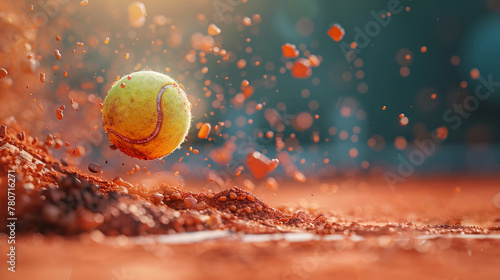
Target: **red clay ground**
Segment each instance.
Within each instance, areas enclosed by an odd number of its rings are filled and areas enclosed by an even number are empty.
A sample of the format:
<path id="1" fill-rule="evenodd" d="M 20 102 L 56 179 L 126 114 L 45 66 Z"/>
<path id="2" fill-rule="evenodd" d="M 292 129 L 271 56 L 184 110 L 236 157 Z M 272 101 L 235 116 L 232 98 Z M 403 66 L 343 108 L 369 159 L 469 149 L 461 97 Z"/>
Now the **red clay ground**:
<path id="1" fill-rule="evenodd" d="M 462 238 L 461 233 L 445 234 L 427 240 L 415 239 L 426 232 L 405 231 L 392 226 L 393 230 L 372 234 L 363 234 L 365 240 L 316 241 L 298 242 L 276 241 L 244 243 L 235 239 L 225 239 L 186 244 L 160 244 L 134 245 L 134 240 L 123 236 L 105 238 L 95 234 L 85 234 L 78 237 L 67 238 L 58 236 L 27 235 L 18 237 L 18 272 L 12 274 L 2 269 L 1 279 L 95 279 L 317 279 L 497 279 L 500 256 L 500 236 L 493 231 L 470 238 Z M 427 224 L 419 221 L 443 221 L 496 225 L 500 225 L 500 211 L 493 206 L 492 197 L 499 191 L 497 180 L 468 180 L 462 178 L 453 180 L 433 180 L 442 187 L 437 189 L 432 184 L 407 183 L 393 193 L 372 187 L 361 190 L 357 187 L 347 186 L 331 196 L 319 194 L 309 201 L 315 200 L 319 207 L 335 211 L 346 220 L 363 220 L 368 217 L 381 223 L 414 215 L 414 225 Z M 291 187 L 280 191 L 278 196 L 270 200 L 271 207 L 292 203 L 305 194 L 304 187 Z M 461 193 L 454 193 L 455 185 L 461 185 Z M 2 237 L 1 245 L 7 241 Z"/>
<path id="2" fill-rule="evenodd" d="M 331 195 L 321 192 L 319 187 L 307 188 L 290 183 L 288 188 L 282 188 L 276 197 L 261 192 L 271 206 L 287 205 L 296 206 L 299 199 L 306 197 L 309 204 L 313 202 L 326 212 L 332 211 L 338 214 L 334 218 L 352 232 L 334 232 L 353 237 L 356 233 L 364 237 L 363 241 L 352 241 L 348 238 L 336 241 L 311 241 L 299 242 L 273 241 L 244 243 L 237 238 L 229 238 L 186 244 L 160 244 L 151 240 L 149 244 L 134 244 L 136 239 L 124 237 L 105 237 L 101 234 L 89 233 L 74 237 L 32 234 L 17 236 L 18 271 L 13 275 L 4 269 L 0 273 L 2 279 L 99 279 L 336 279 L 497 279 L 500 256 L 500 236 L 496 230 L 500 224 L 500 210 L 495 208 L 492 199 L 498 191 L 498 179 L 444 179 L 434 178 L 431 184 L 425 184 L 421 181 L 404 184 L 394 192 L 386 191 L 385 186 L 372 184 L 360 189 L 355 182 L 350 182 Z M 418 239 L 430 230 L 402 229 L 400 223 L 388 227 L 386 222 L 411 221 L 416 227 L 429 225 L 443 225 L 429 228 L 449 232 L 444 224 L 482 225 L 491 229 L 488 233 L 465 238 L 460 232 L 465 228 L 456 227 L 456 233 L 442 233 L 427 239 Z M 367 233 L 366 229 L 348 225 L 352 221 L 379 225 L 386 229 L 373 234 Z M 0 243 L 7 244 L 2 236 Z M 454 190 L 460 185 L 460 193 Z M 310 198 L 310 192 L 317 194 Z"/>

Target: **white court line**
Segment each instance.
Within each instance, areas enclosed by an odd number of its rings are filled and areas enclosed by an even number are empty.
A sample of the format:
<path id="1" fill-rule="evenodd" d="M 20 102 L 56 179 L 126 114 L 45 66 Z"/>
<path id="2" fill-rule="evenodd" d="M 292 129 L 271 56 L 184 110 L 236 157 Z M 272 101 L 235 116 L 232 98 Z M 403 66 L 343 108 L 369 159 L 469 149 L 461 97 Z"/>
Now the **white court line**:
<path id="1" fill-rule="evenodd" d="M 145 237 L 138 237 L 132 238 L 135 244 L 147 244 L 155 242 L 165 244 L 187 244 L 201 242 L 210 240 L 227 241 L 239 241 L 245 243 L 260 243 L 274 241 L 286 241 L 292 243 L 296 242 L 319 241 L 325 241 L 329 242 L 336 241 L 349 240 L 357 242 L 367 239 L 362 236 L 354 235 L 350 236 L 346 236 L 342 234 L 320 235 L 309 233 L 287 233 L 265 234 L 244 234 L 225 230 L 223 231 L 206 231 L 182 233 L 167 235 L 160 235 Z M 394 241 L 412 239 L 425 240 L 441 238 L 454 239 L 489 239 L 500 240 L 500 234 L 494 234 L 489 235 L 481 234 L 433 234 L 431 235 L 409 235 L 406 237 L 396 239 Z"/>

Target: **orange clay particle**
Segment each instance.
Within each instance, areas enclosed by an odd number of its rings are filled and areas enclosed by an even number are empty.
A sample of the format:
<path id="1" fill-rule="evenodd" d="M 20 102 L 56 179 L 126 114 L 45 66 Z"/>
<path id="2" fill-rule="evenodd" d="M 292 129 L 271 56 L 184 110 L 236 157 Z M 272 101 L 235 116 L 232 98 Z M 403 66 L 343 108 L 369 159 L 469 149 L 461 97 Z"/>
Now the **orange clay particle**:
<path id="1" fill-rule="evenodd" d="M 7 76 L 8 74 L 7 70 L 3 68 L 0 68 L 0 79 L 1 79 Z"/>
<path id="2" fill-rule="evenodd" d="M 254 151 L 247 156 L 246 163 L 247 167 L 253 176 L 257 179 L 261 179 L 265 177 L 267 173 L 271 172 L 278 166 L 279 162 L 277 159 L 270 160 L 268 157 L 260 153 L 261 152 Z"/>
<path id="3" fill-rule="evenodd" d="M 54 52 L 55 56 L 57 60 L 60 60 L 62 56 L 61 55 L 60 51 L 57 49 L 55 49 Z"/>
<path id="4" fill-rule="evenodd" d="M 146 14 L 146 10 L 145 6 L 142 2 L 136 1 L 130 4 L 129 4 L 128 8 L 129 22 L 132 26 L 137 28 L 143 26 L 145 22 L 146 18 L 145 19 Z"/>
<path id="5" fill-rule="evenodd" d="M 266 179 L 266 186 L 272 191 L 277 191 L 279 188 L 279 184 L 275 178 L 271 177 Z"/>
<path id="6" fill-rule="evenodd" d="M 231 192 L 230 195 L 230 199 L 233 200 L 237 199 L 237 195 L 233 192 Z"/>
<path id="7" fill-rule="evenodd" d="M 182 197 L 180 193 L 179 192 L 175 192 L 170 196 L 171 200 L 176 201 L 181 199 Z"/>
<path id="8" fill-rule="evenodd" d="M 447 138 L 448 134 L 448 129 L 444 126 L 439 127 L 436 131 L 436 135 L 438 138 L 443 140 L 443 139 Z"/>
<path id="9" fill-rule="evenodd" d="M 474 68 L 474 69 L 471 70 L 470 73 L 471 78 L 475 80 L 479 78 L 480 73 L 479 70 Z"/>
<path id="10" fill-rule="evenodd" d="M 237 63 L 237 67 L 241 69 L 245 67 L 247 63 L 245 59 L 239 59 Z"/>
<path id="11" fill-rule="evenodd" d="M 247 167 L 251 173 L 256 179 L 260 179 L 264 178 L 267 174 L 269 169 L 268 165 L 270 160 L 264 155 L 258 152 L 252 152 L 254 153 L 250 153 L 247 157 L 246 162 Z"/>
<path id="12" fill-rule="evenodd" d="M 308 78 L 312 75 L 311 64 L 308 59 L 298 58 L 293 65 L 291 72 L 292 72 L 292 76 L 295 78 L 303 79 Z"/>
<path id="13" fill-rule="evenodd" d="M 186 208 L 190 209 L 198 203 L 197 199 L 190 197 L 184 199 L 184 204 L 186 207 Z"/>
<path id="14" fill-rule="evenodd" d="M 345 34 L 345 30 L 338 24 L 334 24 L 329 30 L 327 33 L 333 40 L 337 42 L 341 40 Z"/>
<path id="15" fill-rule="evenodd" d="M 293 173 L 294 180 L 295 179 L 297 181 L 302 183 L 306 182 L 307 179 L 303 173 L 297 170 Z"/>
<path id="16" fill-rule="evenodd" d="M 405 126 L 409 123 L 409 119 L 408 118 L 404 116 L 405 117 L 401 117 L 400 121 L 400 125 Z"/>
<path id="17" fill-rule="evenodd" d="M 59 120 L 62 120 L 64 115 L 63 114 L 63 110 L 61 109 L 57 109 L 56 111 L 56 115 Z"/>
<path id="18" fill-rule="evenodd" d="M 242 93 L 245 98 L 249 98 L 253 94 L 255 90 L 253 86 L 243 86 L 242 84 L 241 91 L 242 89 Z"/>
<path id="19" fill-rule="evenodd" d="M 312 67 L 317 67 L 319 66 L 321 62 L 319 58 L 315 55 L 310 55 L 308 58 L 309 61 Z"/>
<path id="20" fill-rule="evenodd" d="M 282 52 L 284 57 L 290 58 L 294 58 L 299 56 L 299 50 L 297 50 L 295 45 L 293 44 L 287 43 L 282 46 Z"/>
<path id="21" fill-rule="evenodd" d="M 242 21 L 242 23 L 246 26 L 250 26 L 252 23 L 250 18 L 248 17 L 244 17 Z"/>
<path id="22" fill-rule="evenodd" d="M 214 24 L 210 24 L 207 31 L 209 35 L 214 36 L 220 34 L 221 32 L 220 28 L 218 27 Z"/>
<path id="23" fill-rule="evenodd" d="M 268 171 L 271 172 L 275 170 L 275 169 L 279 164 L 279 160 L 277 159 L 273 159 L 269 162 L 268 167 Z"/>
<path id="24" fill-rule="evenodd" d="M 208 136 L 211 130 L 211 125 L 208 123 L 204 123 L 201 127 L 198 133 L 198 138 L 203 139 L 209 138 L 208 137 Z"/>
<path id="25" fill-rule="evenodd" d="M 254 14 L 252 18 L 253 22 L 257 24 L 261 22 L 261 16 L 258 14 Z"/>

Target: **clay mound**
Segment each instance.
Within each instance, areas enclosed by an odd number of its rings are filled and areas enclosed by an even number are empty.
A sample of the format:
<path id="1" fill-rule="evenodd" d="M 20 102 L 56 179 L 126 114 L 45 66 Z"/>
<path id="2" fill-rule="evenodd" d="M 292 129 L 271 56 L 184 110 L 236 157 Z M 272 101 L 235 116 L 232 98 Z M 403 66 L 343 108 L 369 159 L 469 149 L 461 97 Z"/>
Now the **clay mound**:
<path id="1" fill-rule="evenodd" d="M 104 180 L 95 176 L 83 173 L 73 166 L 56 161 L 49 153 L 51 143 L 46 141 L 41 143 L 12 124 L 0 142 L 0 165 L 3 170 L 15 170 L 16 181 L 17 213 L 20 232 L 29 232 L 52 233 L 64 235 L 71 235 L 97 229 L 108 235 L 119 235 L 164 234 L 189 231 L 225 229 L 255 233 L 270 232 L 291 231 L 307 219 L 294 215 L 288 215 L 269 206 L 251 193 L 235 188 L 224 190 L 218 193 L 195 193 L 166 185 L 157 186 L 149 190 L 131 185 L 118 178 L 112 181 Z M 3 212 L 1 216 L 6 217 L 7 213 Z"/>

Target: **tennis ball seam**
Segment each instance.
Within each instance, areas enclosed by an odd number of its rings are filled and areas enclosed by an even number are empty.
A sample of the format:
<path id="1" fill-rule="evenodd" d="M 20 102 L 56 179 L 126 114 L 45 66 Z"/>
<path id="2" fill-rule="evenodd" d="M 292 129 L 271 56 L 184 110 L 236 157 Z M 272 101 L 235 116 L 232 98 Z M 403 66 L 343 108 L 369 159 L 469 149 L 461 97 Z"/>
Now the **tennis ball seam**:
<path id="1" fill-rule="evenodd" d="M 111 128 L 108 129 L 108 133 L 112 133 L 114 134 L 123 140 L 129 143 L 134 144 L 144 144 L 150 141 L 155 138 L 158 134 L 160 130 L 162 122 L 163 122 L 163 115 L 161 103 L 161 99 L 166 89 L 170 87 L 175 87 L 173 88 L 179 89 L 177 84 L 167 84 L 160 89 L 157 95 L 156 103 L 157 111 L 157 119 L 156 126 L 153 132 L 148 136 L 144 138 L 140 139 L 132 139 L 128 137 L 123 135 L 115 130 Z"/>

